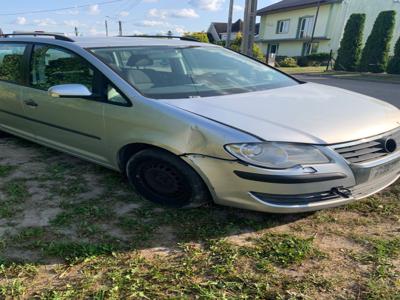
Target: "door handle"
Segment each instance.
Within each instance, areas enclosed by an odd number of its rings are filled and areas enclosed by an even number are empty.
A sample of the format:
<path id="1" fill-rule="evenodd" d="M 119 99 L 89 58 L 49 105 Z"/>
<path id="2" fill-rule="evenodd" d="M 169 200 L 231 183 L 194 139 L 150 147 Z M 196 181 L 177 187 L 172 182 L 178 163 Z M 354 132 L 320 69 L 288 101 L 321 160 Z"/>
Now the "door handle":
<path id="1" fill-rule="evenodd" d="M 30 99 L 31 100 L 26 100 L 24 101 L 25 105 L 33 107 L 38 107 L 38 104 L 34 101 Z"/>

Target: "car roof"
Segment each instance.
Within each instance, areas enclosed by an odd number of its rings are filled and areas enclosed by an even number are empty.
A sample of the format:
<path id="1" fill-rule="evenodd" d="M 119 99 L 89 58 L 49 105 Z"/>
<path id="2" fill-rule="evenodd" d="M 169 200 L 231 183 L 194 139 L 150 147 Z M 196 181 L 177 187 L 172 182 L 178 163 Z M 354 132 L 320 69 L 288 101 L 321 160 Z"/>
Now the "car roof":
<path id="1" fill-rule="evenodd" d="M 71 37 L 72 41 L 57 41 L 64 43 L 69 43 L 73 44 L 82 48 L 92 48 L 115 47 L 144 46 L 176 46 L 180 47 L 191 46 L 212 46 L 214 45 L 199 42 L 195 41 L 181 40 L 176 38 L 154 37 Z M 15 41 L 38 42 L 49 42 L 55 40 L 51 37 L 40 37 L 42 36 L 35 37 L 27 35 L 26 36 L 17 36 L 13 37 L 1 38 L 0 41 L 8 41 L 10 42 Z"/>
<path id="2" fill-rule="evenodd" d="M 75 43 L 84 48 L 105 47 L 128 46 L 193 46 L 208 45 L 195 41 L 191 41 L 183 40 L 172 38 L 167 38 L 159 37 L 161 38 L 153 37 L 79 37 L 75 38 L 74 37 Z"/>

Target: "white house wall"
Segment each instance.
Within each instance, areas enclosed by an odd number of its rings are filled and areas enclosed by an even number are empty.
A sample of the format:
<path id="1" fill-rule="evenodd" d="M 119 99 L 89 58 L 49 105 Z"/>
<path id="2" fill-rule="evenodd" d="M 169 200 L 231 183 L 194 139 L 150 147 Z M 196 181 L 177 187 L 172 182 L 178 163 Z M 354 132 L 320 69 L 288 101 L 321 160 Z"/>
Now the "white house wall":
<path id="1" fill-rule="evenodd" d="M 366 13 L 366 22 L 364 32 L 364 44 L 372 30 L 374 23 L 380 12 L 390 10 L 394 10 L 397 12 L 396 17 L 396 23 L 394 37 L 391 43 L 391 52 L 393 53 L 395 43 L 400 36 L 400 1 L 392 0 L 344 0 L 340 7 L 336 20 L 331 27 L 333 29 L 331 34 L 332 36 L 331 47 L 336 52 L 339 48 L 345 25 L 349 17 L 354 13 Z"/>
<path id="2" fill-rule="evenodd" d="M 270 40 L 279 39 L 296 38 L 297 36 L 299 20 L 300 18 L 308 16 L 315 16 L 317 8 L 313 6 L 312 8 L 308 8 L 273 14 L 261 18 L 261 24 L 260 39 L 265 39 Z M 330 5 L 323 5 L 320 9 L 319 16 L 316 27 L 315 36 L 325 36 L 326 32 L 327 24 L 329 17 L 330 9 Z M 288 33 L 276 34 L 277 25 L 278 21 L 290 19 L 289 31 Z"/>
<path id="3" fill-rule="evenodd" d="M 391 53 L 393 53 L 395 43 L 400 36 L 400 0 L 345 0 L 341 3 L 331 4 L 321 6 L 319 15 L 316 26 L 315 37 L 327 37 L 329 41 L 319 41 L 319 45 L 318 52 L 320 53 L 332 50 L 336 53 L 339 47 L 346 23 L 351 14 L 356 13 L 366 13 L 366 24 L 364 32 L 364 43 L 371 32 L 375 21 L 380 12 L 388 10 L 393 10 L 397 11 L 395 32 L 394 37 L 391 43 Z M 301 55 L 303 45 L 303 41 L 286 41 L 283 39 L 296 38 L 297 36 L 299 18 L 306 16 L 315 16 L 317 7 L 307 8 L 277 13 L 261 17 L 260 33 L 258 42 L 264 53 L 266 53 L 268 48 L 268 43 L 261 40 L 277 40 L 272 43 L 279 43 L 279 48 L 278 55 L 287 56 L 297 56 Z M 276 31 L 278 20 L 290 19 L 290 23 L 289 32 L 285 34 L 277 34 Z"/>

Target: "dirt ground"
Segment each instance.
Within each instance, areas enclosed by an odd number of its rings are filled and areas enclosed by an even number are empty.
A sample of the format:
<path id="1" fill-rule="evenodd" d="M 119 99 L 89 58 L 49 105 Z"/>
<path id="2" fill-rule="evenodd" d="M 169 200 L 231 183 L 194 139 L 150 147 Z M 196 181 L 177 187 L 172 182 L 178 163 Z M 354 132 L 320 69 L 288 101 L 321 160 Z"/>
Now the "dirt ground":
<path id="1" fill-rule="evenodd" d="M 210 205 L 201 208 L 186 210 L 167 209 L 153 205 L 137 196 L 120 174 L 55 151 L 15 138 L 0 139 L 0 299 L 128 299 L 400 299 L 400 185 L 396 184 L 377 195 L 344 207 L 309 214 L 295 215 L 272 215 Z"/>

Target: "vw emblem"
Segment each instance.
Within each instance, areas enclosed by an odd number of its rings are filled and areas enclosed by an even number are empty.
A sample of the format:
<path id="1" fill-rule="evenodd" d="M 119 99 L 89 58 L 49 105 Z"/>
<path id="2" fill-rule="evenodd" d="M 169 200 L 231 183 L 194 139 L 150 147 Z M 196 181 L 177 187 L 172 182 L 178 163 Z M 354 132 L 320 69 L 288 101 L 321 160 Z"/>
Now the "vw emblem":
<path id="1" fill-rule="evenodd" d="M 397 144 L 395 140 L 391 138 L 390 138 L 386 140 L 384 144 L 385 151 L 388 153 L 392 153 L 396 151 L 397 149 Z"/>

